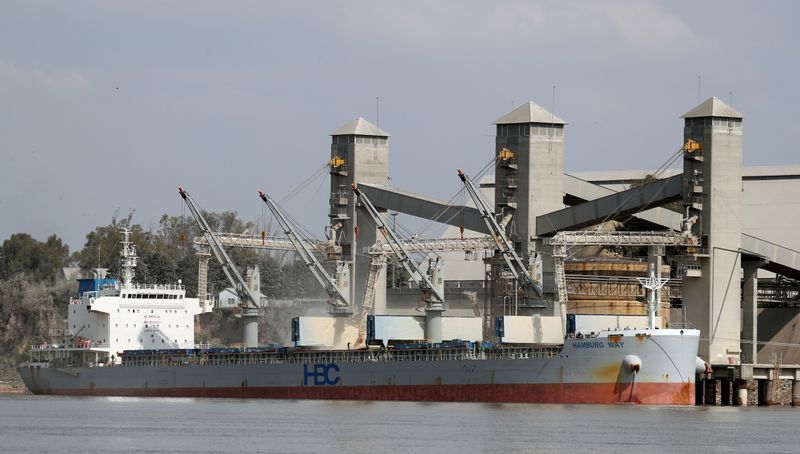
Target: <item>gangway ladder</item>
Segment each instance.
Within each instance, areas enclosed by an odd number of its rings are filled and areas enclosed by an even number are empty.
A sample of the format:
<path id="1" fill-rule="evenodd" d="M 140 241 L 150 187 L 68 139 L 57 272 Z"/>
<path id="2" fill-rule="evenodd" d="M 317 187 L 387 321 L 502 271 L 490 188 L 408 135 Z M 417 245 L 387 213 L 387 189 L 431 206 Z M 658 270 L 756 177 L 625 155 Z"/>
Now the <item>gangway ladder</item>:
<path id="1" fill-rule="evenodd" d="M 566 335 L 566 327 L 568 294 L 565 271 L 566 249 L 565 245 L 553 245 L 554 274 L 555 288 L 555 299 L 558 303 L 561 320 L 562 330 L 562 335 Z"/>
<path id="2" fill-rule="evenodd" d="M 384 264 L 385 259 L 385 255 L 380 253 L 373 253 L 362 306 L 362 311 L 359 326 L 358 337 L 355 346 L 357 349 L 366 346 L 366 330 L 367 320 L 374 303 L 375 289 L 377 278 Z"/>

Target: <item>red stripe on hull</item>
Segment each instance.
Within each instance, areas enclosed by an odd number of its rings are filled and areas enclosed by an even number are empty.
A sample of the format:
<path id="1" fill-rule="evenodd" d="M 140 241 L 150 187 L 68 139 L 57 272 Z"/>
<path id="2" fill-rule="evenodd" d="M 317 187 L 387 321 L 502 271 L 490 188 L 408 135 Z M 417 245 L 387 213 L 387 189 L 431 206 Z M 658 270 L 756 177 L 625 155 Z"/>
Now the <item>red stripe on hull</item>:
<path id="1" fill-rule="evenodd" d="M 629 384 L 602 383 L 598 384 L 505 384 L 449 385 L 377 386 L 259 387 L 224 388 L 149 388 L 67 389 L 43 390 L 41 394 L 113 396 L 164 397 L 215 397 L 238 398 L 308 399 L 403 401 L 472 402 L 520 403 L 570 403 L 603 404 L 629 403 L 671 405 L 690 405 L 694 403 L 695 383 L 636 383 L 633 387 Z"/>

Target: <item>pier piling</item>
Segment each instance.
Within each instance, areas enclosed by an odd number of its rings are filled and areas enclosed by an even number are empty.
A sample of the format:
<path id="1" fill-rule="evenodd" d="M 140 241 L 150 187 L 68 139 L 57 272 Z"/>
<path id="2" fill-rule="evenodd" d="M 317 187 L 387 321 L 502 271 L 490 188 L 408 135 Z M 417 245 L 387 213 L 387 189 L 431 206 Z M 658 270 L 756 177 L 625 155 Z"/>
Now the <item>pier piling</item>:
<path id="1" fill-rule="evenodd" d="M 735 380 L 736 397 L 736 405 L 744 407 L 748 405 L 748 395 L 747 380 Z"/>
<path id="2" fill-rule="evenodd" d="M 705 380 L 705 391 L 704 400 L 706 405 L 716 405 L 717 380 L 714 378 L 708 378 Z"/>
<path id="3" fill-rule="evenodd" d="M 704 401 L 704 393 L 705 381 L 703 375 L 697 374 L 695 384 L 695 405 L 703 405 Z"/>
<path id="4" fill-rule="evenodd" d="M 730 381 L 726 378 L 719 379 L 720 387 L 721 406 L 728 406 L 732 405 L 731 394 L 731 385 Z"/>

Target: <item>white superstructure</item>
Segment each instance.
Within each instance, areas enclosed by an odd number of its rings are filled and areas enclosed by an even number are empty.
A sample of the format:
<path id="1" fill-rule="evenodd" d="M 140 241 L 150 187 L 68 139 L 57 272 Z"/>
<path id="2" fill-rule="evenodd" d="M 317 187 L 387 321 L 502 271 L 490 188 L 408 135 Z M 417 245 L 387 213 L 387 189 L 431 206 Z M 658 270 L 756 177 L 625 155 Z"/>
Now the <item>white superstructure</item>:
<path id="1" fill-rule="evenodd" d="M 91 349 L 117 358 L 120 351 L 127 350 L 194 348 L 194 316 L 206 311 L 201 306 L 198 298 L 187 298 L 184 286 L 179 282 L 175 284 L 139 284 L 132 282 L 137 259 L 135 248 L 129 240 L 129 231 L 124 230 L 122 257 L 122 282 L 112 279 L 81 279 L 81 291 L 78 298 L 74 298 L 70 301 L 68 317 L 68 328 L 74 347 Z"/>

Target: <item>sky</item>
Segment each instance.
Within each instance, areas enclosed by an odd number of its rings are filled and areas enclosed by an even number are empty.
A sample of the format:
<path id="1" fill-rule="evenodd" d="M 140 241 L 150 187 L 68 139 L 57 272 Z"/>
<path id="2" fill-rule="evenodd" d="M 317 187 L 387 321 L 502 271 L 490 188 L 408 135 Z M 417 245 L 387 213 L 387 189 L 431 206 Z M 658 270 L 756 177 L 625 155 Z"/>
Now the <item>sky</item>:
<path id="1" fill-rule="evenodd" d="M 261 221 L 266 210 L 257 195 L 258 188 L 285 202 L 284 209 L 320 238 L 327 220 L 328 174 L 298 185 L 324 167 L 330 155 L 330 132 L 361 115 L 389 132 L 391 185 L 447 200 L 461 188 L 455 168 L 474 172 L 487 164 L 494 154 L 494 120 L 531 99 L 565 120 L 566 171 L 653 169 L 660 167 L 682 144 L 682 114 L 713 95 L 719 97 L 744 114 L 744 164 L 752 166 L 800 165 L 795 136 L 800 113 L 800 26 L 800 2 L 608 0 L 588 1 L 319 1 L 272 2 L 250 1 L 6 1 L 0 2 L 0 241 L 19 231 L 42 240 L 55 232 L 74 250 L 81 248 L 89 231 L 133 210 L 135 222 L 155 229 L 162 214 L 188 215 L 176 190 L 182 184 L 206 211 L 235 210 L 244 220 Z"/>

